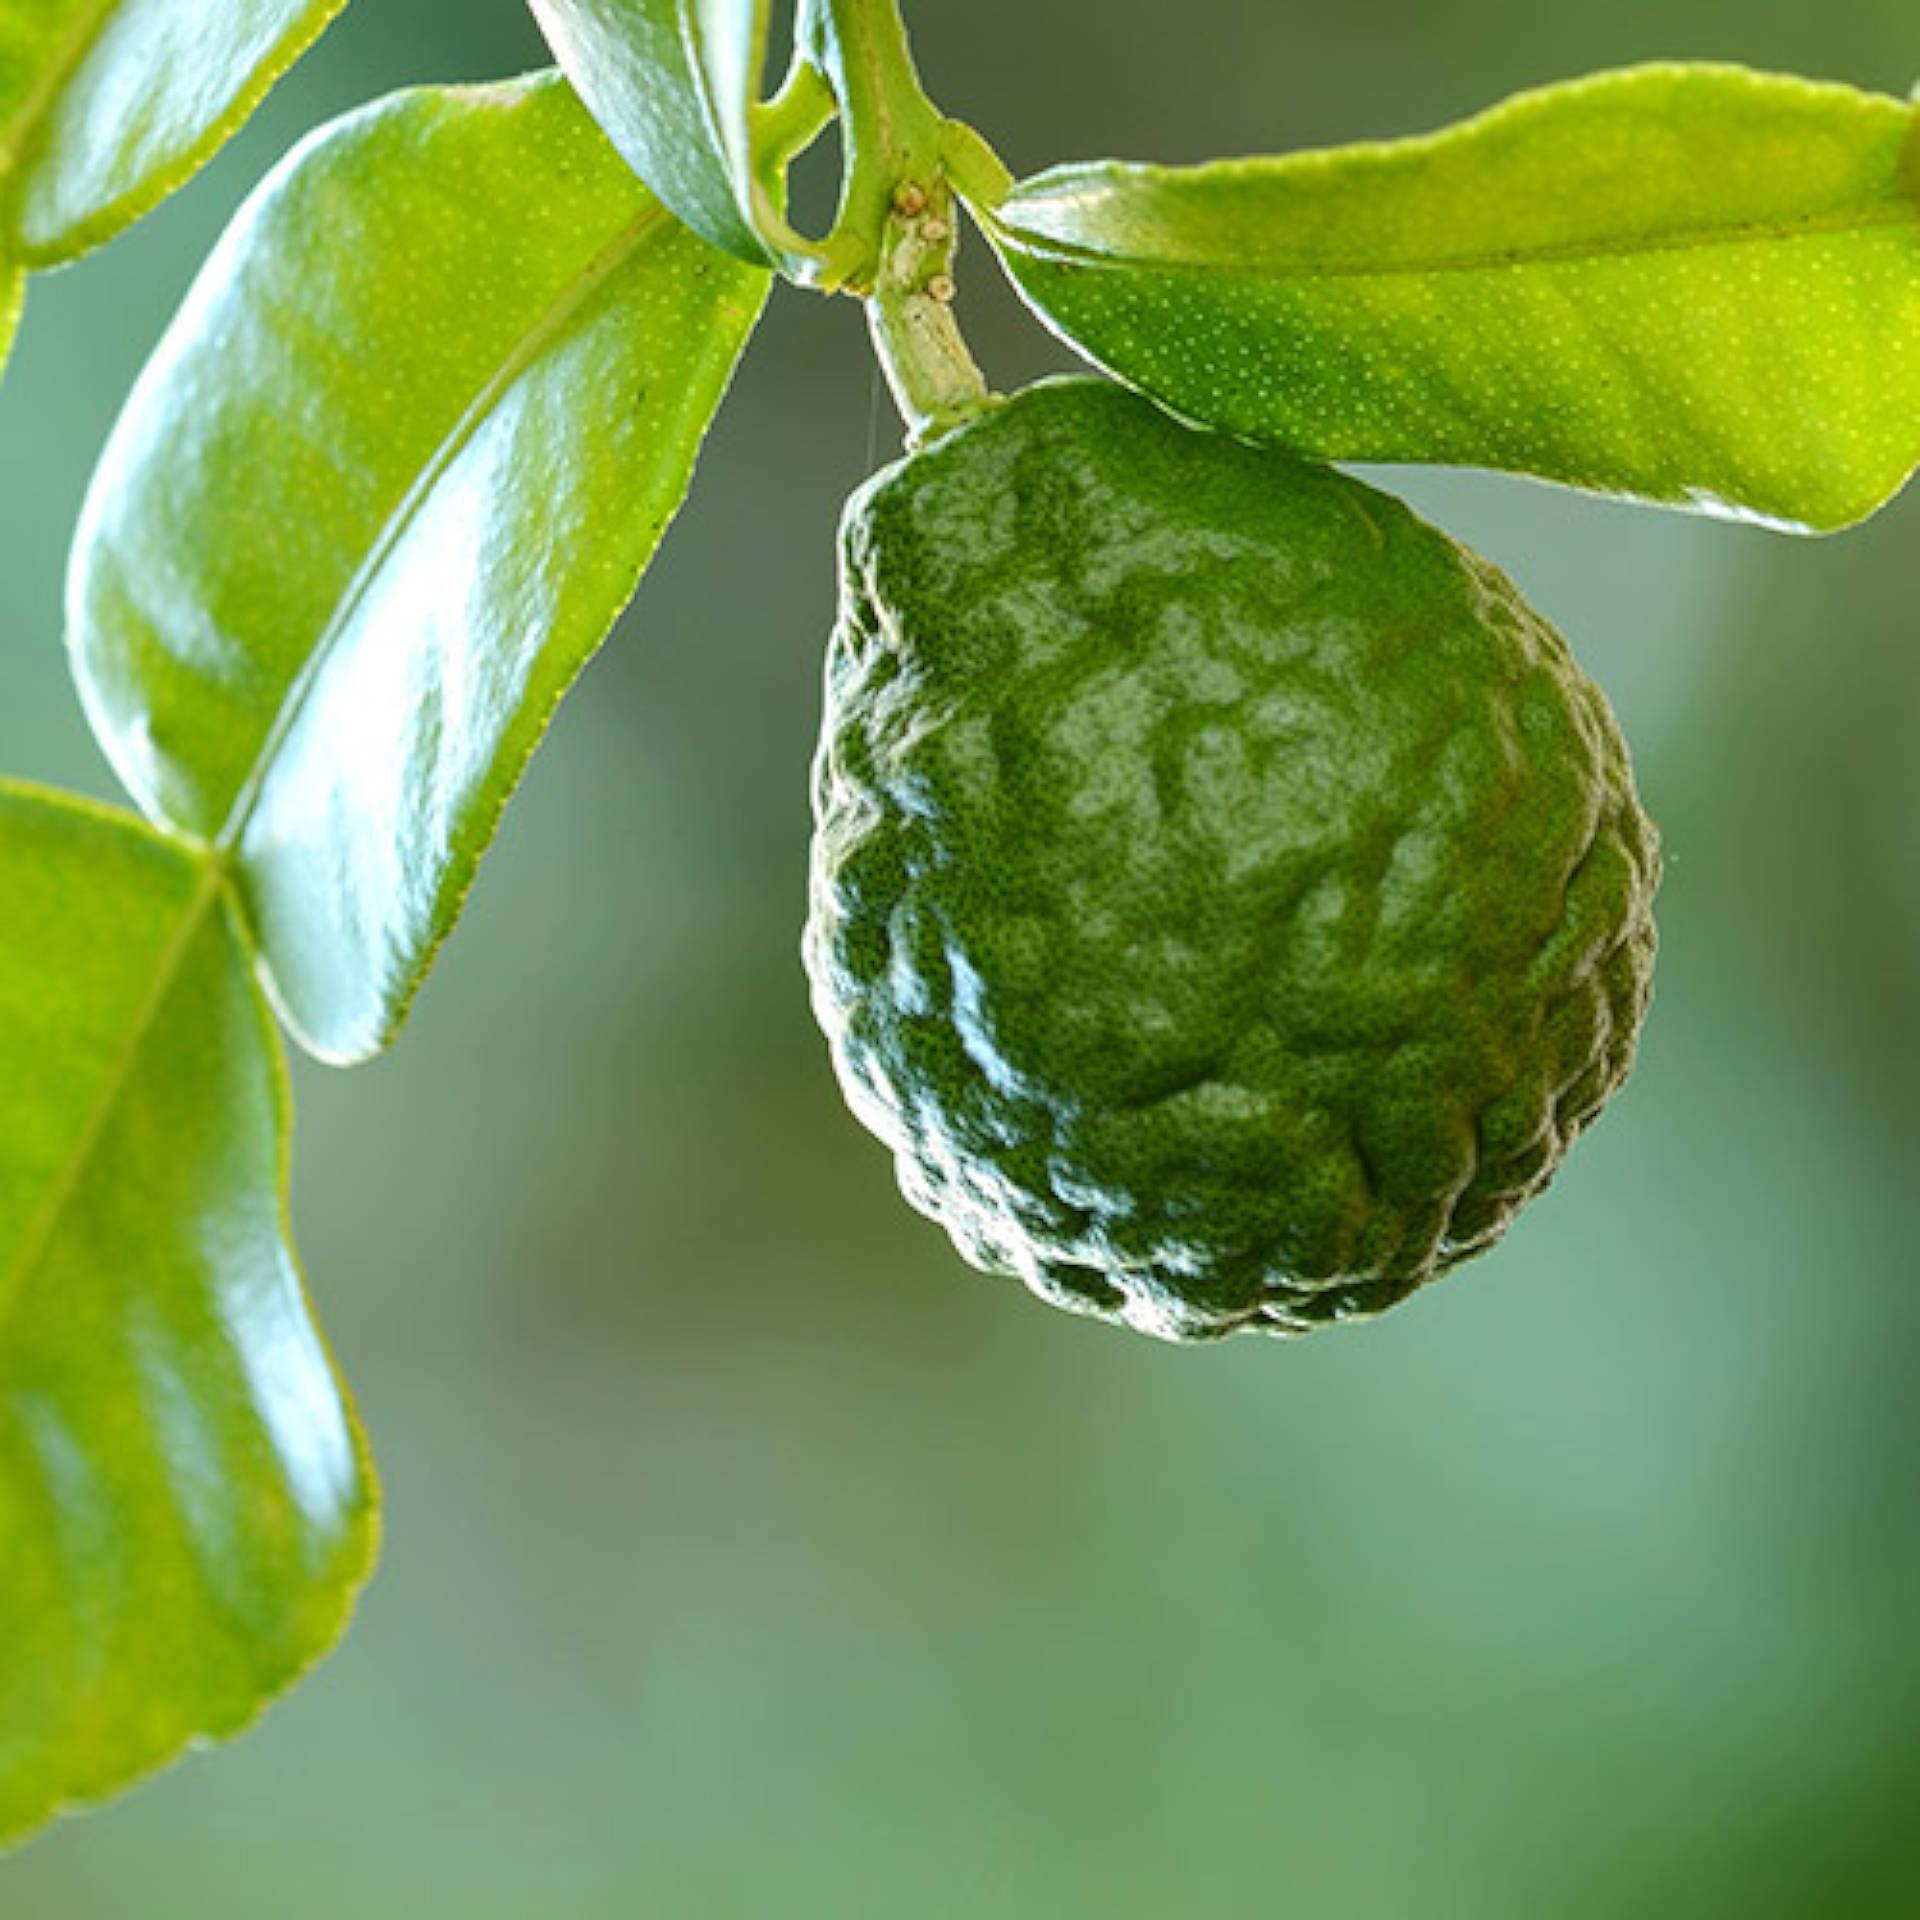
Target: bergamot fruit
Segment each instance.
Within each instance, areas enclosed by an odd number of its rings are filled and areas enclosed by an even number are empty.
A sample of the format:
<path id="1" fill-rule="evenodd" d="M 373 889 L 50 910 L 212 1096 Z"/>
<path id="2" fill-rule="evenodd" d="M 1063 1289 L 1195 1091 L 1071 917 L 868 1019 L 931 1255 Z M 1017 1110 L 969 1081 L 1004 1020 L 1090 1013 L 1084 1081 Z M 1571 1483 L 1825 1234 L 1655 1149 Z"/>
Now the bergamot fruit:
<path id="1" fill-rule="evenodd" d="M 1557 634 L 1496 570 L 1375 489 L 1324 467 L 1188 428 L 1113 384 L 1079 378 L 1038 385 L 876 476 L 849 503 L 842 530 L 842 604 L 830 651 L 806 956 L 817 1010 L 852 1108 L 895 1152 L 902 1189 L 979 1268 L 1016 1275 L 1044 1299 L 1171 1339 L 1207 1338 L 1245 1327 L 1286 1334 L 1379 1311 L 1497 1239 L 1626 1076 L 1650 991 L 1658 853 L 1613 715 Z"/>

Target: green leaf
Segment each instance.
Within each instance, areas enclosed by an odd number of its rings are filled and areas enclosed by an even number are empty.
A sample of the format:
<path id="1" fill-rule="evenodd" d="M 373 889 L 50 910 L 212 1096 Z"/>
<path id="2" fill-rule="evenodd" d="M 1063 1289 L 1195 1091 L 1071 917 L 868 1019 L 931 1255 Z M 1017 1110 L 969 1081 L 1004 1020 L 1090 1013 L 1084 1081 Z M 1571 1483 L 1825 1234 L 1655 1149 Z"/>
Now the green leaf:
<path id="1" fill-rule="evenodd" d="M 24 292 L 25 274 L 8 254 L 4 236 L 0 234 L 0 367 L 4 366 L 18 322 Z"/>
<path id="2" fill-rule="evenodd" d="M 501 810 L 561 695 L 611 626 L 684 494 L 699 443 L 764 300 L 770 277 L 707 248 L 650 197 L 555 75 L 503 86 L 403 94 L 325 129 L 291 157 L 237 216 L 137 386 L 106 450 L 80 525 L 69 589 L 70 644 L 95 731 L 146 811 L 230 853 L 275 999 L 307 1046 L 335 1062 L 363 1058 L 390 1039 L 460 907 Z"/>
<path id="3" fill-rule="evenodd" d="M 1897 492 L 1920 460 L 1920 115 L 1900 99 L 1727 67 L 1667 65 L 1628 70 L 1522 96 L 1433 138 L 1183 169 L 1107 164 L 1061 168 L 1028 181 L 981 216 L 1026 298 L 1061 335 L 1098 364 L 1187 417 L 1331 459 L 1437 462 L 1505 469 L 1575 486 L 1815 531 L 1859 521 Z"/>
<path id="4" fill-rule="evenodd" d="M 559 63 L 615 146 L 672 213 L 713 245 L 749 263 L 773 265 L 786 225 L 755 177 L 749 112 L 757 99 L 767 40 L 767 0 L 528 0 L 532 10 Z"/>
<path id="5" fill-rule="evenodd" d="M 0 195 L 8 205 L 0 246 L 29 268 L 58 264 L 113 236 L 172 192 L 217 150 L 341 8 L 345 0 L 31 0 L 0 5 Z"/>
<path id="6" fill-rule="evenodd" d="M 122 816 L 16 785 L 0 784 L 0 1702 L 0 1846 L 67 1805 L 100 1796 L 169 1761 L 195 1740 L 234 1732 L 331 1647 L 372 1559 L 374 1492 L 364 1446 L 304 1297 L 285 1218 L 287 1095 L 277 1041 L 215 866 Z"/>

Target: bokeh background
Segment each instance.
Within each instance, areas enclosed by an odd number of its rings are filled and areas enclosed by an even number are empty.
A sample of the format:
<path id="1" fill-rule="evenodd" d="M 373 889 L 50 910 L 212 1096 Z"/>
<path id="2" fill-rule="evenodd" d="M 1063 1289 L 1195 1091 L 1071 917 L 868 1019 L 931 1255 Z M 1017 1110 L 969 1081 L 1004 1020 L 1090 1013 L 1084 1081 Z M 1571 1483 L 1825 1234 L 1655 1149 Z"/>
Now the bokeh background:
<path id="1" fill-rule="evenodd" d="M 1472 476 L 1394 475 L 1420 506 L 1500 560 L 1566 629 L 1621 711 L 1670 851 L 1659 996 L 1634 1084 L 1502 1250 L 1374 1328 L 1184 1353 L 1060 1316 L 965 1270 L 896 1197 L 886 1159 L 841 1109 L 798 969 L 811 737 L 839 498 L 898 445 L 853 310 L 783 291 L 708 448 L 697 490 L 635 608 L 554 729 L 404 1043 L 355 1075 L 301 1068 L 296 1211 L 316 1295 L 379 1449 L 390 1503 L 386 1560 L 344 1650 L 248 1738 L 0 1861 L 0 1910 L 13 1920 L 796 1919 L 1903 1915 L 1920 1914 L 1920 1021 L 1920 496 L 1846 539 L 1807 544 Z M 908 9 L 935 94 L 988 131 L 1017 169 L 1111 152 L 1170 161 L 1428 129 L 1522 85 L 1651 56 L 1729 57 L 1902 91 L 1920 68 L 1910 2 L 1390 0 L 1276 8 L 1270 0 L 922 0 Z M 508 74 L 542 58 L 515 0 L 362 0 L 210 173 L 110 252 L 36 286 L 0 403 L 0 767 L 107 794 L 60 653 L 61 559 L 89 467 L 139 362 L 246 186 L 306 125 L 399 83 Z M 1061 364 L 972 248 L 962 296 L 980 354 L 1003 385 Z"/>

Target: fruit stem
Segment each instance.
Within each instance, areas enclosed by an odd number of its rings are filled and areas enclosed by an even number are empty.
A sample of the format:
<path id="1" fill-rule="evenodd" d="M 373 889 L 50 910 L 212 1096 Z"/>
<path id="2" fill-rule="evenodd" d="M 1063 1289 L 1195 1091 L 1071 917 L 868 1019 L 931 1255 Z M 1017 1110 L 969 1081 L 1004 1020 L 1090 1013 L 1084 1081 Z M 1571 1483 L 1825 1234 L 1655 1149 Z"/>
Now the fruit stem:
<path id="1" fill-rule="evenodd" d="M 884 233 L 876 286 L 866 302 L 873 345 L 914 447 L 922 446 L 997 403 L 963 339 L 952 307 L 957 229 L 953 195 L 938 175 L 929 186 L 904 181 L 897 190 Z"/>
<path id="2" fill-rule="evenodd" d="M 836 224 L 824 246 L 825 262 L 819 282 L 824 290 L 870 294 L 877 279 L 885 231 L 901 182 L 930 179 L 939 167 L 944 121 L 925 93 L 914 66 L 896 0 L 803 0 L 797 31 L 799 51 L 826 77 L 842 111 L 846 169 Z"/>
<path id="3" fill-rule="evenodd" d="M 925 443 L 994 403 L 952 314 L 957 219 L 950 177 L 955 161 L 975 181 L 998 165 L 982 138 L 942 115 L 924 92 L 913 61 L 897 0 L 803 0 L 798 36 L 801 53 L 824 73 L 842 112 L 846 172 L 836 224 L 823 247 L 813 283 L 825 291 L 847 291 L 866 299 L 873 343 L 914 445 Z"/>

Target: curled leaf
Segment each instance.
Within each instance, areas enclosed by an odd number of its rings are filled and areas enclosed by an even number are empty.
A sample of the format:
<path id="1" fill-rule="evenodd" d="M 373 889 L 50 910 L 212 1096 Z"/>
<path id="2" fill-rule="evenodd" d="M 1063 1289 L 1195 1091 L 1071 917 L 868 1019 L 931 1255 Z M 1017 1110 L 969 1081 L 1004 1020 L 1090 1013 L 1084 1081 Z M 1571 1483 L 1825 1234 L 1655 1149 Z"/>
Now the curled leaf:
<path id="1" fill-rule="evenodd" d="M 768 32 L 767 0 L 528 0 L 554 55 L 614 145 L 673 213 L 713 245 L 750 264 L 774 265 L 786 227 L 754 173 L 750 113 L 758 94 Z"/>

